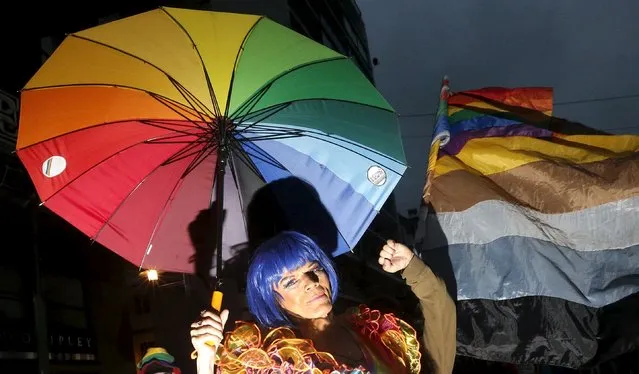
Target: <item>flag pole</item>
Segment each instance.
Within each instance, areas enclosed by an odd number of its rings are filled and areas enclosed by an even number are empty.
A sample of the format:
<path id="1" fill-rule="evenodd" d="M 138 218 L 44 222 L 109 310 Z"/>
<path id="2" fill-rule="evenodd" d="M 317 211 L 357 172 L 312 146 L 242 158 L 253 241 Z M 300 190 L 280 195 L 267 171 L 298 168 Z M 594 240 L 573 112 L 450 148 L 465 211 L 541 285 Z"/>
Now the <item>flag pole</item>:
<path id="1" fill-rule="evenodd" d="M 433 131 L 433 137 L 428 158 L 426 181 L 423 193 L 422 205 L 427 205 L 430 200 L 430 188 L 433 177 L 434 179 L 435 166 L 439 152 L 439 149 L 447 144 L 450 139 L 450 134 L 448 120 L 448 99 L 450 95 L 449 81 L 447 76 L 444 76 L 442 82 L 439 98 L 439 102 L 437 112 L 435 118 L 435 125 Z"/>

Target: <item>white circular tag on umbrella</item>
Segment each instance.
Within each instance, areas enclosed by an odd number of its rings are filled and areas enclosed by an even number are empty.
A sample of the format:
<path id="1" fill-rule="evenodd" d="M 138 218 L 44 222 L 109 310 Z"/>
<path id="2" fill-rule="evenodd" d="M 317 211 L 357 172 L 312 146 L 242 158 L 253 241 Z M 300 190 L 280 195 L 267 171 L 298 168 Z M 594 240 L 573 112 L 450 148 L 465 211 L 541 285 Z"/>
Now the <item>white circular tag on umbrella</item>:
<path id="1" fill-rule="evenodd" d="M 53 156 L 44 161 L 42 168 L 42 172 L 46 177 L 51 178 L 60 175 L 66 168 L 67 164 L 65 158 L 61 156 Z"/>
<path id="2" fill-rule="evenodd" d="M 387 178 L 387 176 L 385 170 L 380 167 L 376 165 L 369 167 L 367 174 L 367 177 L 369 181 L 373 184 L 377 186 L 381 186 L 386 182 Z"/>

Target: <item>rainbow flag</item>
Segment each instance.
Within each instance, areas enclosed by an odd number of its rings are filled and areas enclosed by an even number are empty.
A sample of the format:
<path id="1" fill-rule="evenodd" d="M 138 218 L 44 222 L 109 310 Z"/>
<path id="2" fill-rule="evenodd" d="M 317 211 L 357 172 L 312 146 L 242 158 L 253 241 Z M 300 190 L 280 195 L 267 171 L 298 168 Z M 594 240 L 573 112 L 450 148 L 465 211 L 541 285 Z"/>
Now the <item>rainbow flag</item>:
<path id="1" fill-rule="evenodd" d="M 547 88 L 491 88 L 451 93 L 446 79 L 443 84 L 429 161 L 423 202 L 428 212 L 420 224 L 420 251 L 425 258 L 439 249 L 446 249 L 453 269 L 458 299 L 458 354 L 493 361 L 548 364 L 574 368 L 593 366 L 639 347 L 639 135 L 606 135 L 580 125 L 552 117 L 552 90 Z"/>

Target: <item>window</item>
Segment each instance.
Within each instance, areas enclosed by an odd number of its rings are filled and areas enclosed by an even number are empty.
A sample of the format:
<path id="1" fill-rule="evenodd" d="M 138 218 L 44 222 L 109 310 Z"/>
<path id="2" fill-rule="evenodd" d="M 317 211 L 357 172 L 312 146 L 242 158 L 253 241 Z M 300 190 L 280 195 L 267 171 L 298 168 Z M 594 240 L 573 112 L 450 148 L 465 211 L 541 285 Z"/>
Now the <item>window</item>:
<path id="1" fill-rule="evenodd" d="M 18 320 L 26 318 L 25 302 L 26 300 L 21 297 L 23 290 L 22 280 L 17 271 L 14 269 L 6 267 L 0 267 L 0 321 L 13 320 Z"/>
<path id="2" fill-rule="evenodd" d="M 0 145 L 13 149 L 17 138 L 18 120 L 18 110 L 19 106 L 18 99 L 13 95 L 11 95 L 0 90 Z"/>
<path id="3" fill-rule="evenodd" d="M 80 329 L 86 329 L 88 325 L 87 320 L 83 288 L 80 280 L 57 275 L 50 274 L 43 276 L 44 297 L 47 303 L 47 317 L 51 326 L 64 327 L 70 327 Z"/>
<path id="4" fill-rule="evenodd" d="M 136 295 L 134 299 L 134 306 L 136 315 L 146 315 L 150 313 L 150 301 L 147 295 Z"/>
<path id="5" fill-rule="evenodd" d="M 320 43 L 322 42 L 322 28 L 317 16 L 306 1 L 302 0 L 289 0 L 289 10 L 291 21 L 291 25 L 292 29 Z"/>
<path id="6" fill-rule="evenodd" d="M 19 320 L 25 318 L 25 313 L 24 306 L 22 301 L 10 296 L 4 295 L 0 295 L 0 321 L 13 320 Z"/>

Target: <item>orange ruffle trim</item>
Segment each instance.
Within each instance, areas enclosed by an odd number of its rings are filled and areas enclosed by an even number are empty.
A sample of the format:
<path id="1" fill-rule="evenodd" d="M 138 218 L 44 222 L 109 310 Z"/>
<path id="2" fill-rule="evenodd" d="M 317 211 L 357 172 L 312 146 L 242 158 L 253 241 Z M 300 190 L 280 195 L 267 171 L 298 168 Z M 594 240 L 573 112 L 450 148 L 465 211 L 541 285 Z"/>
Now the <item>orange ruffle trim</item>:
<path id="1" fill-rule="evenodd" d="M 315 349 L 311 340 L 297 338 L 292 330 L 284 327 L 273 329 L 262 340 L 261 331 L 255 324 L 241 321 L 236 323 L 236 328 L 226 335 L 224 344 L 218 353 L 218 357 L 216 361 L 217 372 L 226 374 L 299 373 L 321 374 L 328 373 L 369 373 L 361 367 L 353 369 L 338 363 L 330 353 L 320 352 Z"/>
<path id="2" fill-rule="evenodd" d="M 353 313 L 351 319 L 357 332 L 381 360 L 392 369 L 392 373 L 419 373 L 421 369 L 421 353 L 419 349 L 419 342 L 415 330 L 408 324 L 391 313 L 383 314 L 377 310 L 373 310 L 364 305 L 360 305 L 358 309 Z"/>
<path id="3" fill-rule="evenodd" d="M 217 373 L 232 374 L 301 373 L 318 374 L 371 373 L 363 367 L 351 368 L 338 362 L 330 353 L 317 351 L 311 340 L 297 338 L 291 329 L 284 327 L 273 329 L 263 339 L 260 329 L 253 323 L 238 321 L 234 330 L 226 334 L 224 344 L 218 351 L 216 362 Z M 373 310 L 361 305 L 351 316 L 352 327 L 375 353 L 396 373 L 419 373 L 420 363 L 419 343 L 413 328 L 392 314 L 382 314 L 378 311 Z"/>

